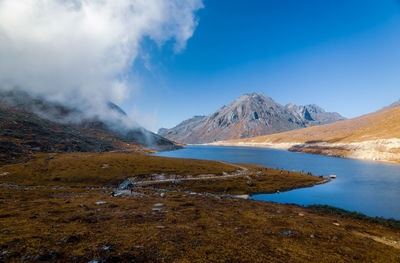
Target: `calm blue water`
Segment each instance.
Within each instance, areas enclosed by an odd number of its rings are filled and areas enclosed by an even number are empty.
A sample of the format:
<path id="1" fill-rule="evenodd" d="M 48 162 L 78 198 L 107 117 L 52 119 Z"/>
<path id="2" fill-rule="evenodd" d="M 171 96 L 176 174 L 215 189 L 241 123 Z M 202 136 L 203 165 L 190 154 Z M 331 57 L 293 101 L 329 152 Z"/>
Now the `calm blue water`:
<path id="1" fill-rule="evenodd" d="M 215 160 L 262 165 L 274 168 L 296 171 L 310 172 L 314 174 L 327 176 L 331 174 L 337 175 L 337 179 L 327 184 L 295 190 L 278 194 L 261 194 L 252 196 L 252 199 L 285 203 L 293 203 L 302 205 L 317 204 L 325 204 L 363 213 L 372 216 L 379 216 L 400 219 L 400 165 L 388 164 L 307 154 L 290 152 L 281 150 L 246 147 L 199 146 L 189 146 L 181 150 L 158 153 L 158 156 Z"/>

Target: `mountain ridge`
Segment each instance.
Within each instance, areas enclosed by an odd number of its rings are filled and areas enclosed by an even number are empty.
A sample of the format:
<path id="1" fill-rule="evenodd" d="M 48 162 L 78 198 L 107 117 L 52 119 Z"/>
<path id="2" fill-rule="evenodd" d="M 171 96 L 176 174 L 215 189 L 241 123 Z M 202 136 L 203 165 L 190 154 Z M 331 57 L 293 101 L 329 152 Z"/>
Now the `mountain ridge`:
<path id="1" fill-rule="evenodd" d="M 302 106 L 298 106 L 292 103 L 283 106 L 264 94 L 251 93 L 247 93 L 232 102 L 228 106 L 224 105 L 215 112 L 207 116 L 195 116 L 182 122 L 173 128 L 169 129 L 162 128 L 158 132 L 160 135 L 177 142 L 189 144 L 208 143 L 215 141 L 230 139 L 245 138 L 275 133 L 297 129 L 305 127 L 323 124 L 345 119 L 337 113 L 326 112 L 320 107 L 314 104 Z"/>
<path id="2" fill-rule="evenodd" d="M 169 150 L 181 148 L 174 143 L 137 125 L 130 127 L 125 125 L 127 116 L 125 112 L 112 102 L 108 102 L 105 107 L 109 110 L 108 120 L 103 119 L 99 116 L 87 117 L 82 111 L 61 104 L 48 101 L 40 97 L 35 97 L 25 92 L 24 91 L 0 91 L 0 155 L 4 157 L 25 154 L 47 152 L 101 152 L 115 150 L 147 152 L 151 150 Z"/>
<path id="3" fill-rule="evenodd" d="M 246 146 L 272 148 L 284 149 L 298 152 L 318 154 L 349 158 L 400 163 L 400 102 L 396 102 L 380 110 L 354 118 L 320 126 L 308 127 L 303 129 L 275 134 L 244 139 L 222 141 L 213 143 L 215 145 Z"/>

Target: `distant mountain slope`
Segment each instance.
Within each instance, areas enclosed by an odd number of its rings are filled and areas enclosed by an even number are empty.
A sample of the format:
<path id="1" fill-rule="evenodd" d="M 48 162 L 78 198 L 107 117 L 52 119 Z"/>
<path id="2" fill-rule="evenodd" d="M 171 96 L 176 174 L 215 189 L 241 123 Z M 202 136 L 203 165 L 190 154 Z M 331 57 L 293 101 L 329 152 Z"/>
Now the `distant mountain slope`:
<path id="1" fill-rule="evenodd" d="M 396 107 L 400 106 L 400 100 L 399 100 L 395 102 L 388 107 Z"/>
<path id="2" fill-rule="evenodd" d="M 245 138 L 291 130 L 328 123 L 345 119 L 337 113 L 328 113 L 316 105 L 298 106 L 294 104 L 290 104 L 282 106 L 263 94 L 252 93 L 243 95 L 227 106 L 224 106 L 214 113 L 208 116 L 197 116 L 184 121 L 172 129 L 160 129 L 158 134 L 167 138 L 178 142 L 191 144 L 202 143 L 207 143 L 222 140 L 238 138 Z"/>
<path id="3" fill-rule="evenodd" d="M 14 155 L 24 153 L 49 152 L 71 152 L 75 151 L 86 152 L 99 152 L 113 150 L 139 150 L 144 147 L 157 150 L 169 150 L 179 148 L 176 144 L 156 134 L 150 132 L 138 126 L 131 128 L 125 126 L 123 122 L 126 115 L 118 106 L 110 102 L 107 106 L 114 117 L 107 120 L 102 120 L 98 117 L 88 118 L 80 111 L 56 103 L 52 103 L 40 98 L 35 98 L 23 92 L 17 91 L 6 92 L 0 90 L 0 155 Z"/>
<path id="4" fill-rule="evenodd" d="M 71 152 L 75 151 L 90 152 L 96 152 L 107 151 L 115 149 L 112 140 L 105 140 L 97 136 L 83 131 L 78 127 L 70 125 L 61 124 L 44 119 L 32 114 L 0 106 L 0 154 L 5 155 L 16 155 L 22 153 L 55 152 Z"/>
<path id="5" fill-rule="evenodd" d="M 391 106 L 379 111 L 359 117 L 330 124 L 302 129 L 294 131 L 240 140 L 235 140 L 216 143 L 224 145 L 255 146 L 288 149 L 294 151 L 361 159 L 400 162 L 400 107 L 393 104 Z"/>

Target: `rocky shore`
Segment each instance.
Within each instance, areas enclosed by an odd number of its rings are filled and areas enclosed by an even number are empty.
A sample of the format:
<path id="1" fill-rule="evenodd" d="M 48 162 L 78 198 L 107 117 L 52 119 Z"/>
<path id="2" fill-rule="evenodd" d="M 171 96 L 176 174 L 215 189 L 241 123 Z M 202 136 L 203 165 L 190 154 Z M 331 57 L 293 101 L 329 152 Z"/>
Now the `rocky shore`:
<path id="1" fill-rule="evenodd" d="M 264 141 L 266 142 L 258 142 L 248 139 L 245 141 L 222 141 L 209 144 L 209 145 L 230 146 L 255 147 L 270 148 L 286 150 L 297 152 L 309 153 L 346 158 L 374 161 L 390 162 L 395 163 L 400 163 L 400 139 L 394 138 L 390 139 L 383 139 L 346 143 L 332 143 L 320 141 L 311 141 L 303 143 L 299 142 L 282 142 L 280 143 Z"/>

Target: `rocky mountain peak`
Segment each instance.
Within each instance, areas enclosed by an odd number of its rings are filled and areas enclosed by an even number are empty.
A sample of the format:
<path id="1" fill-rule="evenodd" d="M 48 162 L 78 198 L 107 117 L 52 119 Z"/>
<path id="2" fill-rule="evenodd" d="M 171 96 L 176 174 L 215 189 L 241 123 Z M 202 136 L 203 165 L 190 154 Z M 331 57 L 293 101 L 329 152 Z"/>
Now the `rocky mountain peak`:
<path id="1" fill-rule="evenodd" d="M 323 109 L 316 105 L 298 106 L 292 103 L 285 106 L 277 103 L 271 98 L 262 93 L 252 93 L 243 95 L 226 106 L 224 106 L 215 112 L 207 116 L 195 117 L 184 121 L 172 129 L 160 129 L 159 134 L 165 137 L 181 143 L 204 143 L 222 140 L 252 137 L 296 129 L 321 124 L 329 123 L 335 121 L 345 119 L 337 113 L 327 113 Z"/>
<path id="2" fill-rule="evenodd" d="M 399 107 L 400 105 L 400 98 L 398 101 L 390 105 L 390 107 Z"/>

